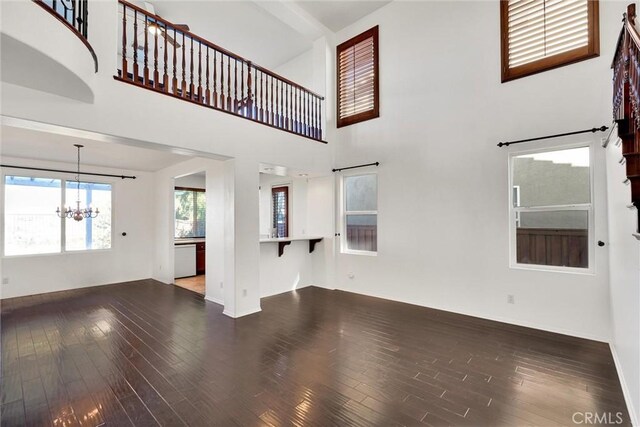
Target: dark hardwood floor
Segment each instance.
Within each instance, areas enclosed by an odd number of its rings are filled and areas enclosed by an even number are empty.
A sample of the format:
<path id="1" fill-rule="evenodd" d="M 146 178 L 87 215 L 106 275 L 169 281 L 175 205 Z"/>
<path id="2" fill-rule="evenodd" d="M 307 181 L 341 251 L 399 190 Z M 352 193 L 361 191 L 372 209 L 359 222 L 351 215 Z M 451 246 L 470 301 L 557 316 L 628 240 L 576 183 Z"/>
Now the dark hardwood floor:
<path id="1" fill-rule="evenodd" d="M 609 348 L 605 344 L 342 292 L 311 288 L 263 299 L 263 312 L 236 320 L 223 316 L 221 306 L 206 301 L 194 292 L 148 280 L 2 301 L 2 376 L 1 380 L 2 426 L 23 425 L 160 425 L 173 426 L 186 424 L 200 426 L 309 425 L 330 426 L 459 425 L 464 426 L 573 425 L 572 416 L 577 412 L 620 414 L 627 426 L 629 419 Z"/>

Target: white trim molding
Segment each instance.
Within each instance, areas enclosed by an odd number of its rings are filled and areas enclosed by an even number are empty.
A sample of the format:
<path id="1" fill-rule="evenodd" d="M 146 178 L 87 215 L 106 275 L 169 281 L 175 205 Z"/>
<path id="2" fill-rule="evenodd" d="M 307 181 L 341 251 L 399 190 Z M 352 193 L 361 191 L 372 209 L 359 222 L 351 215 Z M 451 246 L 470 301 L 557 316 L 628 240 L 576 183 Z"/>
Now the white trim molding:
<path id="1" fill-rule="evenodd" d="M 633 426 L 640 426 L 637 415 L 635 412 L 635 408 L 632 401 L 630 392 L 627 384 L 625 378 L 622 373 L 622 368 L 616 351 L 615 346 L 612 342 L 609 342 L 609 345 L 622 390 L 624 396 L 627 409 Z"/>

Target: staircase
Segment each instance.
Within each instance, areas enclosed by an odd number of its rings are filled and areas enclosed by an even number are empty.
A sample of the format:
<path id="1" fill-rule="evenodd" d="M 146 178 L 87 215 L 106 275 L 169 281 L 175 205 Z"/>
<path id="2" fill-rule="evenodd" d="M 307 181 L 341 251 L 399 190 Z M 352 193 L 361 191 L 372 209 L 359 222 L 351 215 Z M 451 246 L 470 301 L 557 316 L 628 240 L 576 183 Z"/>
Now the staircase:
<path id="1" fill-rule="evenodd" d="M 623 19 L 623 27 L 618 38 L 616 49 L 612 65 L 613 73 L 613 118 L 618 124 L 618 135 L 622 142 L 622 152 L 625 160 L 620 163 L 625 163 L 627 177 L 631 187 L 631 201 L 638 211 L 640 226 L 640 34 L 636 28 L 635 23 L 636 13 L 635 4 L 630 4 Z"/>

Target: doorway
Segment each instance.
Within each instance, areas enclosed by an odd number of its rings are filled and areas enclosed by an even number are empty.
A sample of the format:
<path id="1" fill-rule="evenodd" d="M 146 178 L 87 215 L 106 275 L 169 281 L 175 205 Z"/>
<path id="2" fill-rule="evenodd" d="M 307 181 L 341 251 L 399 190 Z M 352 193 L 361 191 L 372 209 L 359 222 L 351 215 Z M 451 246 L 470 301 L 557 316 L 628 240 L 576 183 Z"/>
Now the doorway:
<path id="1" fill-rule="evenodd" d="M 206 294 L 206 204 L 206 172 L 200 172 L 175 178 L 174 195 L 174 240 L 175 254 L 174 283 L 178 286 L 185 288 L 202 295 Z"/>

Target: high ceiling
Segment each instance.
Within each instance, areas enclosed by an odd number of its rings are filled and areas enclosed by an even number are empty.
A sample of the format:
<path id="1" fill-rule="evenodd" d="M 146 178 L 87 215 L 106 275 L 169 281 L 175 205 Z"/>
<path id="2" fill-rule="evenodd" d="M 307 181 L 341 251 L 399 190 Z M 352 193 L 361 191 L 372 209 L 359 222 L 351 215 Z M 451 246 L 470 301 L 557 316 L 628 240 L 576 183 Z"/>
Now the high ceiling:
<path id="1" fill-rule="evenodd" d="M 5 157 L 13 157 L 56 162 L 76 163 L 76 149 L 72 144 L 81 144 L 85 146 L 81 152 L 81 164 L 88 166 L 99 166 L 125 170 L 144 171 L 156 171 L 188 159 L 188 156 L 177 154 L 167 151 L 154 150 L 127 145 L 74 137 L 28 129 L 6 126 L 2 126 L 1 131 L 2 143 L 0 147 L 0 156 Z"/>
<path id="2" fill-rule="evenodd" d="M 391 0 L 377 1 L 362 0 L 340 1 L 329 0 L 325 1 L 313 0 L 306 1 L 304 0 L 297 0 L 297 4 L 325 26 L 331 30 L 337 32 L 383 6 L 391 2 Z"/>
<path id="3" fill-rule="evenodd" d="M 306 39 L 289 26 L 251 1 L 180 1 L 170 0 L 153 2 L 156 14 L 174 23 L 189 25 L 191 32 L 200 36 L 221 47 L 267 68 L 275 68 L 311 48 L 313 40 Z"/>
<path id="4" fill-rule="evenodd" d="M 335 32 L 340 30 L 390 2 L 390 0 L 377 1 L 363 0 L 338 1 L 300 0 L 224 0 L 218 1 L 178 0 L 156 0 L 151 2 L 156 14 L 176 24 L 188 24 L 191 32 L 208 40 L 257 64 L 274 69 L 311 48 L 321 29 Z M 303 26 L 313 26 L 315 24 L 319 27 L 309 31 Z M 133 2 L 141 7 L 145 6 L 143 0 Z M 312 22 L 306 21 L 302 15 L 307 15 Z"/>

